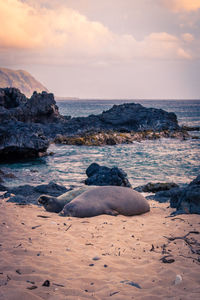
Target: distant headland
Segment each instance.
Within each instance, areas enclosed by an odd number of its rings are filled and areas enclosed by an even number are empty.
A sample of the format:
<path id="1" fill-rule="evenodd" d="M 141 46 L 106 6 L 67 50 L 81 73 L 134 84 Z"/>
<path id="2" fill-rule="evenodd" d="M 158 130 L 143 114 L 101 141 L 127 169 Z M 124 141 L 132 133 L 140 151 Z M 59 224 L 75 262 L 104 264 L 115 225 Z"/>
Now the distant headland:
<path id="1" fill-rule="evenodd" d="M 48 92 L 48 89 L 32 76 L 29 72 L 22 70 L 15 70 L 4 68 L 0 68 L 0 86 L 1 88 L 12 87 L 18 88 L 20 91 L 28 97 L 31 97 L 34 91 L 40 92 L 44 91 Z"/>

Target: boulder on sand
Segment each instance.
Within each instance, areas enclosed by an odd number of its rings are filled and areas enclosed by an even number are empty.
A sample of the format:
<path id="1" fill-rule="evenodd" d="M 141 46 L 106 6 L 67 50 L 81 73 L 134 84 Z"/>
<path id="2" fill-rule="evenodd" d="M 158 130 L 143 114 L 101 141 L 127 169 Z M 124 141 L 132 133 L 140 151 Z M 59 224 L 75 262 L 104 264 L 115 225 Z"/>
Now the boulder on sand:
<path id="1" fill-rule="evenodd" d="M 176 210 L 175 214 L 189 213 L 192 214 L 200 214 L 200 175 L 199 175 L 189 184 L 185 185 L 181 187 L 173 187 L 170 189 L 165 191 L 161 191 L 157 192 L 154 196 L 148 196 L 147 199 L 152 199 L 157 201 L 161 203 L 170 201 L 170 207 L 175 208 L 176 208 Z"/>
<path id="2" fill-rule="evenodd" d="M 8 201 L 11 202 L 22 203 L 31 204 L 29 203 L 36 204 L 37 204 L 37 199 L 43 194 L 49 195 L 55 197 L 57 197 L 67 192 L 68 190 L 65 186 L 56 184 L 56 183 L 52 181 L 47 184 L 37 185 L 39 186 L 24 185 L 16 187 L 8 188 L 6 188 L 7 192 L 4 197 L 10 197 L 11 193 L 12 194 L 16 195 L 11 197 Z"/>
<path id="3" fill-rule="evenodd" d="M 187 213 L 196 214 L 200 214 L 200 175 L 198 175 L 189 185 L 183 188 L 178 189 L 176 193 L 173 193 L 173 194 L 170 200 L 170 206 L 177 209 L 177 211 L 181 211 Z"/>
<path id="4" fill-rule="evenodd" d="M 127 178 L 127 174 L 121 169 L 117 168 L 118 167 L 109 168 L 105 166 L 101 166 L 96 163 L 93 163 L 87 168 L 86 173 L 88 177 L 85 181 L 86 186 L 87 185 L 106 186 L 112 185 L 115 186 L 131 187 L 131 185 Z"/>
<path id="5" fill-rule="evenodd" d="M 144 185 L 140 186 L 139 186 L 133 189 L 139 192 L 148 192 L 146 193 L 150 192 L 155 193 L 161 191 L 165 191 L 169 190 L 173 188 L 177 188 L 179 186 L 175 183 L 173 182 L 168 182 L 164 183 L 160 182 L 154 183 L 150 182 Z"/>

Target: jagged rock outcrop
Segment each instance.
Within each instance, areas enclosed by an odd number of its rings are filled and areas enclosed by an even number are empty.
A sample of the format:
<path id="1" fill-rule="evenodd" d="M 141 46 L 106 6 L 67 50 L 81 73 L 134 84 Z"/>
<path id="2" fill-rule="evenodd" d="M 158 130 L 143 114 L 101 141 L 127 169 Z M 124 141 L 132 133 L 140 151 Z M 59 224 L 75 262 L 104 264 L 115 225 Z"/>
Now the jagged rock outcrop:
<path id="1" fill-rule="evenodd" d="M 2 89 L 1 87 L 0 92 L 0 122 L 7 120 L 12 120 L 24 122 L 45 123 L 49 122 L 53 122 L 61 119 L 53 94 L 45 92 L 40 93 L 34 92 L 30 99 L 26 98 L 18 89 L 14 88 L 8 88 Z"/>
<path id="2" fill-rule="evenodd" d="M 109 168 L 105 166 L 100 166 L 100 165 L 96 163 L 92 163 L 86 170 L 86 175 L 89 177 L 85 180 L 85 184 L 87 185 L 106 186 L 111 185 L 118 186 L 131 187 L 131 185 L 127 178 L 127 174 L 121 169 L 117 167 Z"/>
<path id="3" fill-rule="evenodd" d="M 34 92 L 30 99 L 27 101 L 23 108 L 25 119 L 22 121 L 26 122 L 45 123 L 49 123 L 57 121 L 61 119 L 61 117 L 58 111 L 58 108 L 54 99 L 54 98 L 53 94 L 49 94 L 45 92 L 40 93 Z"/>
<path id="4" fill-rule="evenodd" d="M 44 134 L 44 129 L 42 125 L 48 122 L 55 122 L 62 119 L 58 111 L 53 94 L 47 94 L 45 91 L 40 94 L 34 92 L 31 98 L 27 99 L 17 88 L 6 88 L 4 89 L 0 89 L 0 161 L 10 160 L 14 160 L 22 158 L 30 158 L 39 156 L 43 153 L 45 153 L 49 145 L 49 139 Z"/>

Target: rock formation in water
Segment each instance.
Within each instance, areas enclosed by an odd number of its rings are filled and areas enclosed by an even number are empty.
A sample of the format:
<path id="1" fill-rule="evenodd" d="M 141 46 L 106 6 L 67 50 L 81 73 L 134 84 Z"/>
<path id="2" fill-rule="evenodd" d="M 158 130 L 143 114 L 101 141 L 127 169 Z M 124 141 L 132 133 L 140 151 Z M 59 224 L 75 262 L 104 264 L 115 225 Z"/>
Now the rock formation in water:
<path id="1" fill-rule="evenodd" d="M 87 117 L 80 117 L 74 118 L 68 117 L 64 117 L 60 115 L 53 95 L 45 92 L 40 93 L 34 92 L 30 99 L 26 98 L 17 88 L 0 88 L 0 161 L 22 158 L 35 157 L 45 153 L 50 141 L 58 143 L 81 145 L 114 145 L 120 143 L 131 143 L 135 140 L 139 141 L 143 139 L 156 139 L 162 137 L 178 137 L 183 138 L 188 136 L 186 132 L 179 127 L 175 113 L 169 113 L 161 109 L 146 108 L 139 104 L 130 103 L 130 104 L 115 105 L 110 109 L 98 115 L 91 115 Z"/>
<path id="2" fill-rule="evenodd" d="M 69 119 L 65 126 L 63 127 L 63 131 L 56 135 L 55 142 L 57 143 L 81 145 L 93 145 L 97 146 L 102 145 L 113 145 L 121 143 L 131 143 L 134 141 L 140 141 L 146 139 L 156 139 L 161 137 L 184 138 L 188 137 L 188 133 L 180 128 L 178 124 L 176 115 L 173 113 L 169 113 L 161 109 L 146 108 L 139 104 L 129 103 L 130 104 L 115 105 L 110 109 L 98 115 L 91 115 L 87 117 L 82 117 Z"/>
<path id="3" fill-rule="evenodd" d="M 96 132 L 103 131 L 111 131 L 122 132 L 120 133 L 135 131 L 133 132 L 150 131 L 162 131 L 166 130 L 173 131 L 180 129 L 178 124 L 176 115 L 173 113 L 169 113 L 161 109 L 150 108 L 146 108 L 139 104 L 131 103 L 127 104 L 115 105 L 110 109 L 105 111 L 98 115 L 91 115 L 87 117 L 72 118 L 68 123 L 68 127 L 73 128 L 73 131 L 86 132 L 92 130 Z"/>

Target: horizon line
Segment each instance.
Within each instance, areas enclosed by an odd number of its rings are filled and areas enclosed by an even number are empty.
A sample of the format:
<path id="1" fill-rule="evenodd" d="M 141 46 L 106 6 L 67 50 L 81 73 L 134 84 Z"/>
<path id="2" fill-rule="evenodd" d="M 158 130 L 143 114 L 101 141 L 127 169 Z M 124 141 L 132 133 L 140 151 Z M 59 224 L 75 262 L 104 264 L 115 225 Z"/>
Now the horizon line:
<path id="1" fill-rule="evenodd" d="M 54 98 L 59 101 L 71 100 L 72 101 L 85 101 L 83 100 L 91 101 L 93 100 L 98 101 L 98 100 L 105 101 L 112 101 L 110 100 L 121 101 L 125 100 L 128 101 L 200 101 L 200 98 L 113 98 L 115 97 L 110 98 L 106 98 L 88 97 L 89 98 L 85 97 L 84 98 L 80 97 L 73 97 L 55 96 L 54 94 Z"/>

